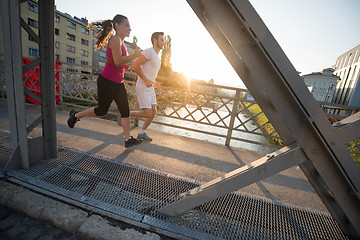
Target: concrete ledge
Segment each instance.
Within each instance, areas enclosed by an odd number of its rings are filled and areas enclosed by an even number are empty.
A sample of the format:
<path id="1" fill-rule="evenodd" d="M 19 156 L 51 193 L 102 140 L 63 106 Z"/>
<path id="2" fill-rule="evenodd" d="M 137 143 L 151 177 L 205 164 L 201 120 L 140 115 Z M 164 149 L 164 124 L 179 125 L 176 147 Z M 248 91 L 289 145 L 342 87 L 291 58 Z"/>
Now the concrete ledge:
<path id="1" fill-rule="evenodd" d="M 111 226 L 109 222 L 101 216 L 88 214 L 87 212 L 73 206 L 52 199 L 15 184 L 0 179 L 0 204 L 23 213 L 32 218 L 49 222 L 53 225 L 69 232 L 76 233 L 87 239 L 100 239 L 104 240 L 129 239 L 160 240 L 161 238 L 158 234 L 147 232 L 143 233 L 134 229 L 129 228 L 123 229 L 119 226 Z"/>

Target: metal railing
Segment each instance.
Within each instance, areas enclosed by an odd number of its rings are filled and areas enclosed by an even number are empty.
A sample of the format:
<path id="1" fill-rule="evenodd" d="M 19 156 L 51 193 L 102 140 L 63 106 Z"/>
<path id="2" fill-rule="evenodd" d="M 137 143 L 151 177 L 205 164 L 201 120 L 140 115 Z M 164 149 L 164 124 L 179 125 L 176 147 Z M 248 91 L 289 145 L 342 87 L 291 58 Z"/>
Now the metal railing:
<path id="1" fill-rule="evenodd" d="M 254 114 L 252 110 L 257 103 L 253 100 L 248 98 L 249 94 L 248 90 L 237 88 L 197 82 L 189 82 L 187 86 L 183 88 L 178 88 L 163 86 L 159 89 L 156 89 L 158 108 L 158 114 L 153 123 L 218 137 L 225 139 L 225 144 L 229 145 L 231 140 L 235 140 L 268 147 L 277 147 L 265 138 L 281 140 L 275 131 L 268 132 L 264 130 L 266 127 L 271 128 L 271 123 L 267 120 L 261 124 L 257 119 L 263 115 L 262 111 Z M 97 75 L 85 74 L 77 72 L 68 72 L 60 69 L 59 85 L 60 89 L 60 105 L 81 108 L 97 105 L 96 87 Z M 125 85 L 128 93 L 129 105 L 131 110 L 137 109 L 137 101 L 135 87 L 136 74 L 132 72 L 126 72 L 125 77 Z M 113 105 L 108 112 L 114 116 L 118 109 Z"/>
<path id="2" fill-rule="evenodd" d="M 187 82 L 186 87 L 178 88 L 163 86 L 156 90 L 158 106 L 158 114 L 153 123 L 165 126 L 217 137 L 225 140 L 225 145 L 230 145 L 231 140 L 239 141 L 272 148 L 281 146 L 281 140 L 269 121 L 263 112 L 252 98 L 248 90 L 239 88 L 210 84 L 198 81 L 194 82 Z M 58 91 L 57 95 L 59 100 L 58 105 L 62 108 L 67 107 L 71 107 L 83 109 L 92 106 L 97 106 L 97 75 L 79 72 L 70 72 L 63 69 L 68 67 L 80 69 L 86 67 L 87 71 L 90 67 L 95 72 L 100 72 L 99 68 L 79 65 L 74 65 L 62 64 L 56 73 L 59 73 L 56 85 Z M 359 111 L 359 108 L 352 107 L 319 102 L 322 107 L 328 114 L 336 119 L 340 119 L 355 113 Z M 136 81 L 136 73 L 127 71 L 125 74 L 125 85 L 127 90 L 130 109 L 134 110 L 138 108 L 135 87 Z M 116 119 L 117 109 L 115 105 L 112 105 L 109 110 L 110 118 Z M 5 87 L 5 83 L 1 77 L 0 85 Z M 158 81 L 169 80 L 169 79 L 159 77 Z M 35 92 L 40 90 L 33 88 L 29 90 Z M 336 112 L 344 115 L 335 115 Z M 27 78 L 31 75 L 27 73 Z M 176 81 L 175 78 L 170 81 Z M 32 84 L 35 86 L 36 82 Z"/>

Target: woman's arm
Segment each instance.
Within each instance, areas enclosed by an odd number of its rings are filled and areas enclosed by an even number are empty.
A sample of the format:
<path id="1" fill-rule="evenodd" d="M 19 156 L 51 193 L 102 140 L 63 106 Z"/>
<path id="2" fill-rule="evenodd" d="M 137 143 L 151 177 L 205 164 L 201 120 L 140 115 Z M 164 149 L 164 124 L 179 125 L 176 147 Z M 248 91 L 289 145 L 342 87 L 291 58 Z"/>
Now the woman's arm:
<path id="1" fill-rule="evenodd" d="M 128 56 L 122 56 L 121 40 L 120 37 L 116 36 L 113 36 L 109 41 L 109 47 L 111 48 L 114 62 L 114 65 L 118 67 L 127 63 L 140 56 L 141 56 L 141 52 L 139 48 L 136 46 L 134 53 Z"/>

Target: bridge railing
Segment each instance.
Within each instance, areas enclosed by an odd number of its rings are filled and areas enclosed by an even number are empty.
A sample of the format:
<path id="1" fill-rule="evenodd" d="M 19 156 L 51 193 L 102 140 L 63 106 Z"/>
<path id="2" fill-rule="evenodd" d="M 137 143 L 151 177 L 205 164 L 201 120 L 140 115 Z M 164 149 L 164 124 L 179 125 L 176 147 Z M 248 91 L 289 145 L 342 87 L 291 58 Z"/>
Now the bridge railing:
<path id="1" fill-rule="evenodd" d="M 269 121 L 263 112 L 252 98 L 248 90 L 239 88 L 210 84 L 199 81 L 190 81 L 182 87 L 176 87 L 161 86 L 161 88 L 156 90 L 158 106 L 158 114 L 153 123 L 173 128 L 196 132 L 223 139 L 226 145 L 230 145 L 230 141 L 238 141 L 268 147 L 277 147 L 281 146 L 281 140 Z M 60 107 L 74 107 L 82 109 L 92 106 L 97 106 L 97 80 L 98 74 L 93 74 L 88 70 L 91 69 L 95 73 L 99 73 L 101 69 L 93 67 L 72 64 L 72 65 L 63 64 L 57 72 L 59 75 L 57 86 L 59 90 L 59 101 L 58 103 Z M 338 120 L 344 118 L 359 111 L 359 108 L 320 102 L 319 103 L 329 117 Z M 131 110 L 138 109 L 135 87 L 137 77 L 135 73 L 127 71 L 125 75 L 125 85 L 128 93 L 129 105 Z M 110 107 L 109 114 L 109 118 L 116 119 L 117 109 L 114 104 Z M 5 83 L 2 76 L 0 79 L 0 85 L 5 87 Z M 77 72 L 67 71 L 69 65 L 71 69 L 79 69 Z M 170 79 L 170 81 L 177 81 L 177 79 Z M 85 73 L 80 70 L 86 69 Z M 160 77 L 159 81 L 165 80 Z"/>
<path id="2" fill-rule="evenodd" d="M 226 145 L 229 145 L 231 140 L 235 140 L 269 147 L 277 147 L 267 139 L 281 141 L 275 130 L 269 131 L 272 126 L 256 103 L 250 96 L 249 92 L 245 89 L 223 86 L 198 82 L 188 82 L 187 86 L 180 88 L 161 86 L 161 89 L 156 89 L 158 108 L 158 114 L 153 123 L 166 126 L 195 132 L 210 135 L 224 139 Z M 96 88 L 97 75 L 87 74 L 79 72 L 70 72 L 60 69 L 59 85 L 60 89 L 60 105 L 81 108 L 97 105 L 97 86 Z M 134 72 L 126 72 L 125 77 L 125 85 L 128 93 L 129 105 L 131 110 L 138 109 L 135 86 L 135 82 L 136 76 Z M 109 114 L 115 116 L 118 110 L 114 104 L 110 107 Z M 264 120 L 259 121 L 260 117 Z M 160 81 L 164 79 L 157 79 Z"/>

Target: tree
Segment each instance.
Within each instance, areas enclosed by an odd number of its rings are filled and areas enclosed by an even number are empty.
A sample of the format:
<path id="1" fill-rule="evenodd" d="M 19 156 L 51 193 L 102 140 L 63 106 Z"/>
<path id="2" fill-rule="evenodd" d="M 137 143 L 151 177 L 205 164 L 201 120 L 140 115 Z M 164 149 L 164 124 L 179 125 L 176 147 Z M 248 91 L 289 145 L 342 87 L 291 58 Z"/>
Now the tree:
<path id="1" fill-rule="evenodd" d="M 171 67 L 170 59 L 171 57 L 171 37 L 168 35 L 166 35 L 164 40 L 165 40 L 163 49 L 162 50 L 161 62 L 163 66 L 172 68 Z"/>
<path id="2" fill-rule="evenodd" d="M 133 44 L 137 45 L 138 40 L 136 36 L 133 36 Z"/>
<path id="3" fill-rule="evenodd" d="M 173 73 L 171 66 L 172 66 L 170 61 L 171 55 L 171 37 L 168 35 L 166 35 L 164 40 L 165 40 L 164 46 L 162 50 L 161 61 L 161 66 L 159 71 L 158 74 L 160 76 L 170 77 Z"/>

